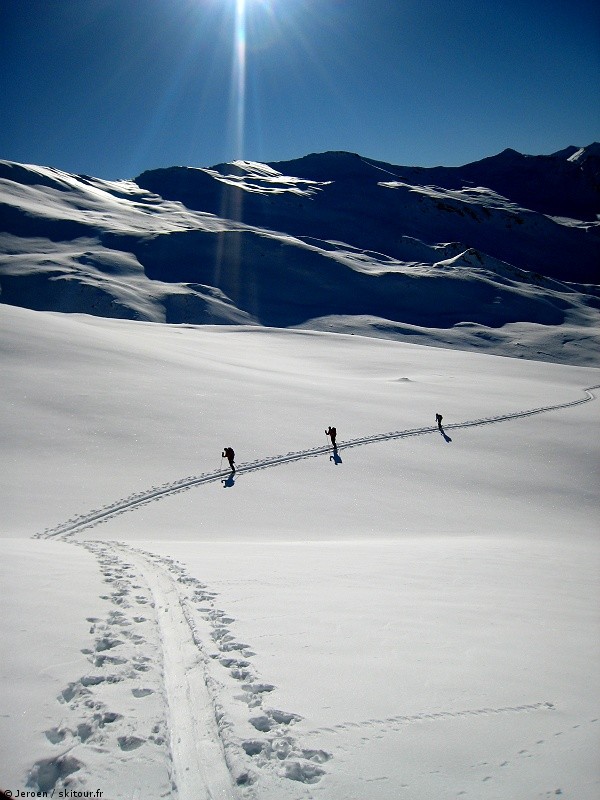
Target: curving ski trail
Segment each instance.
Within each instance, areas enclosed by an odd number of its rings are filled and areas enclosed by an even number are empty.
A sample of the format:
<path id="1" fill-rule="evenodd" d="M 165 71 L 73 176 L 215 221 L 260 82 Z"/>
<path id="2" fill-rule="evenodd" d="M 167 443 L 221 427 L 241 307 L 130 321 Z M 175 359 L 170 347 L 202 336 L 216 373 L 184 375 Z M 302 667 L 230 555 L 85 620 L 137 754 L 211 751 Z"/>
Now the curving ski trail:
<path id="1" fill-rule="evenodd" d="M 106 521 L 120 514 L 134 510 L 146 504 L 165 497 L 222 479 L 224 472 L 215 471 L 185 478 L 134 494 L 103 507 L 72 518 L 65 522 L 36 534 L 33 538 L 67 537 Z M 443 430 L 453 430 L 486 425 L 520 419 L 544 413 L 574 407 L 596 399 L 593 390 L 600 389 L 600 384 L 583 389 L 585 397 L 562 403 L 445 425 Z M 246 463 L 238 467 L 236 471 L 237 475 L 265 469 L 319 456 L 331 451 L 330 445 L 322 445 L 313 448 L 265 458 Z M 386 441 L 424 435 L 439 431 L 436 425 L 376 434 L 344 441 L 337 449 L 346 449 Z"/>

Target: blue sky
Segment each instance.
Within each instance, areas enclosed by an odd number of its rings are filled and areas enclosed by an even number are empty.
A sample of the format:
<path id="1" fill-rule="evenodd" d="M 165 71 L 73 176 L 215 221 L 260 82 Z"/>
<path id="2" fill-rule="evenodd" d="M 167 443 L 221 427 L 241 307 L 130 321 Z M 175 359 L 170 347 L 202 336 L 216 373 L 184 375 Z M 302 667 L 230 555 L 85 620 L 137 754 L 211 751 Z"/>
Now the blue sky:
<path id="1" fill-rule="evenodd" d="M 270 162 L 328 150 L 346 150 L 393 163 L 425 166 L 463 164 L 512 147 L 525 153 L 547 153 L 600 139 L 600 4 L 583 0 L 311 0 L 2 0 L 0 7 L 0 158 L 47 165 L 106 178 L 132 177 L 145 169 L 173 165 L 206 166 L 239 157 Z"/>

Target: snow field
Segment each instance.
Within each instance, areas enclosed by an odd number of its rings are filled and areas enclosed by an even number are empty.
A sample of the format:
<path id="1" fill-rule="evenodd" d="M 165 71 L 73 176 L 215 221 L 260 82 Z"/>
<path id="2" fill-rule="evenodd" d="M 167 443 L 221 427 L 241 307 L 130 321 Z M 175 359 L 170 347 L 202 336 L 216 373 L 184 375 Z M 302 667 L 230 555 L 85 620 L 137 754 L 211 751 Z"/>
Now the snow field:
<path id="1" fill-rule="evenodd" d="M 598 646 L 590 633 L 597 625 L 597 609 L 588 603 L 597 588 L 597 562 L 593 547 L 524 542 L 519 538 L 482 536 L 359 542 L 242 544 L 200 543 L 191 551 L 188 542 L 143 544 L 184 562 L 192 575 L 201 573 L 234 621 L 230 626 L 239 641 L 249 642 L 256 654 L 250 658 L 258 672 L 277 687 L 269 696 L 269 702 L 303 716 L 293 727 L 297 740 L 331 754 L 320 794 L 329 797 L 384 798 L 428 796 L 455 797 L 462 791 L 473 797 L 535 797 L 565 786 L 577 796 L 593 796 L 594 744 L 598 739 L 596 708 L 597 682 L 590 679 L 589 664 L 598 661 Z"/>
<path id="2" fill-rule="evenodd" d="M 6 715 L 0 719 L 2 762 L 10 765 L 4 787 L 102 789 L 112 797 L 138 797 L 377 800 L 467 797 L 503 800 L 564 795 L 590 800 L 597 795 L 598 689 L 597 401 L 470 428 L 459 423 L 584 399 L 583 387 L 599 384 L 598 370 L 512 360 L 347 336 L 299 332 L 172 327 L 31 312 L 2 305 L 0 345 L 5 377 L 0 387 L 4 457 L 9 468 L 1 486 L 5 661 Z M 76 521 L 128 498 L 216 470 L 223 445 L 235 447 L 240 473 L 164 496 L 80 530 Z M 344 440 L 433 426 L 436 410 L 444 415 L 446 439 L 437 430 L 343 449 Z M 338 460 L 311 451 L 326 445 L 324 427 L 335 423 L 341 443 Z M 34 534 L 51 535 L 70 517 L 75 521 L 65 540 L 30 539 Z M 291 463 L 274 463 L 286 452 L 307 454 Z M 265 468 L 244 472 L 243 465 L 259 460 Z"/>

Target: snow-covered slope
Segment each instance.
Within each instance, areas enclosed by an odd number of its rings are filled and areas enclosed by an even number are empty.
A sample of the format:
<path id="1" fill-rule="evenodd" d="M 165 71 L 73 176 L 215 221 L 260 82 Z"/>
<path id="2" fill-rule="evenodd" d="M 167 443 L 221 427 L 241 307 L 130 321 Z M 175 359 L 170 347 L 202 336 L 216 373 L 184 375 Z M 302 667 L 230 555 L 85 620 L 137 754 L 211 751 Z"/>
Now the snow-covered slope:
<path id="1" fill-rule="evenodd" d="M 349 335 L 249 327 L 170 325 L 43 312 L 0 305 L 0 440 L 4 470 L 0 488 L 1 663 L 0 786 L 13 791 L 138 800 L 411 800 L 571 798 L 597 800 L 600 781 L 597 756 L 599 712 L 597 477 L 599 426 L 597 368 L 531 362 Z M 219 471 L 222 446 L 235 447 L 237 474 Z M 340 450 L 331 453 L 323 430 L 337 425 Z M 435 428 L 435 412 L 443 414 L 444 431 Z"/>
<path id="2" fill-rule="evenodd" d="M 161 322 L 244 324 L 336 330 L 569 363 L 598 363 L 600 212 L 597 144 L 586 148 L 569 148 L 551 156 L 524 156 L 511 150 L 464 167 L 427 169 L 389 165 L 348 153 L 325 153 L 271 165 L 243 161 L 201 169 L 177 167 L 146 172 L 133 181 L 109 182 L 43 167 L 0 162 L 0 302 L 27 307 Z"/>

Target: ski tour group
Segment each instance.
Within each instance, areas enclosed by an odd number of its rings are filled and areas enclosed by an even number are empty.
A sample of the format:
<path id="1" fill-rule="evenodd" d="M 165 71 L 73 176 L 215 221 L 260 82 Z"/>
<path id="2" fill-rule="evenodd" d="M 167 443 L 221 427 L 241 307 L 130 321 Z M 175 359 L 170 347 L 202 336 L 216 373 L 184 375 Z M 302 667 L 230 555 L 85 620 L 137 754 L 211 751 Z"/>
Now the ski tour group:
<path id="1" fill-rule="evenodd" d="M 226 458 L 229 464 L 230 468 L 232 474 L 236 472 L 235 463 L 235 453 L 232 447 L 229 446 L 224 448 L 220 459 Z M 325 435 L 330 438 L 334 452 L 337 452 L 337 441 L 336 443 L 337 432 L 336 427 L 330 425 L 326 431 L 325 429 Z M 442 415 L 436 412 L 436 422 L 439 430 L 442 431 Z"/>

